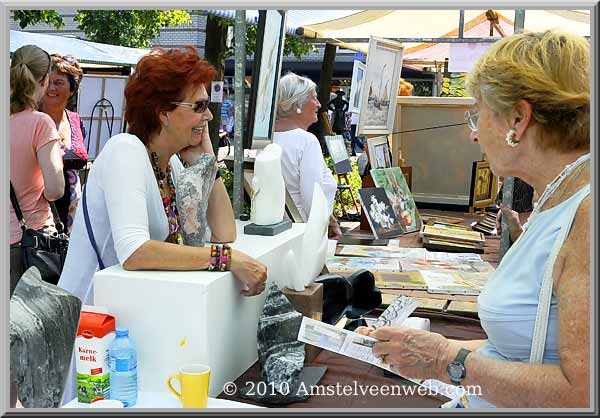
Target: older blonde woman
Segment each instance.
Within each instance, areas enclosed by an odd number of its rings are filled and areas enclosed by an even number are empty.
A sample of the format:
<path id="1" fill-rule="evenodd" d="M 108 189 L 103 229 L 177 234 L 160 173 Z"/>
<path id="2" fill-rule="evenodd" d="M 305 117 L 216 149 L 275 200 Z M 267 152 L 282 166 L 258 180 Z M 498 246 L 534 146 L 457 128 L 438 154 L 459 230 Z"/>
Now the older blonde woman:
<path id="1" fill-rule="evenodd" d="M 333 208 L 337 184 L 326 164 L 317 137 L 307 131 L 308 127 L 317 121 L 321 105 L 317 97 L 316 86 L 312 80 L 292 73 L 288 73 L 280 79 L 279 85 L 277 111 L 277 117 L 274 128 L 273 142 L 282 146 L 282 171 L 286 188 L 305 222 L 310 214 L 313 189 L 315 183 L 320 185 L 328 202 L 331 215 L 329 227 L 329 238 L 340 240 L 342 233 L 333 213 Z"/>
<path id="2" fill-rule="evenodd" d="M 590 407 L 590 267 L 589 158 L 590 54 L 588 42 L 583 38 L 569 34 L 550 31 L 511 36 L 496 42 L 479 60 L 467 78 L 467 88 L 476 101 L 475 108 L 467 114 L 473 138 L 487 155 L 494 173 L 500 176 L 517 176 L 533 186 L 540 197 L 524 230 L 486 285 L 478 300 L 481 323 L 488 336 L 487 341 L 450 341 L 439 334 L 402 328 L 359 329 L 364 333 L 383 341 L 374 345 L 374 352 L 403 376 L 418 378 L 433 378 L 457 384 L 480 386 L 482 397 L 472 399 L 478 406 L 519 407 Z"/>

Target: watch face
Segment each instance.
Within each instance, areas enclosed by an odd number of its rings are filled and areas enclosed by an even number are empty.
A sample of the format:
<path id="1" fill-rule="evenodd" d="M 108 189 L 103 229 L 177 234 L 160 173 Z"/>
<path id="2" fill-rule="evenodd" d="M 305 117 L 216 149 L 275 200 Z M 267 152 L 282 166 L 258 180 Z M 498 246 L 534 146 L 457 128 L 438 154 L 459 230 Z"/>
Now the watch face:
<path id="1" fill-rule="evenodd" d="M 447 370 L 448 373 L 451 380 L 456 381 L 460 380 L 464 377 L 465 373 L 465 369 L 463 365 L 461 363 L 453 362 L 448 365 Z"/>

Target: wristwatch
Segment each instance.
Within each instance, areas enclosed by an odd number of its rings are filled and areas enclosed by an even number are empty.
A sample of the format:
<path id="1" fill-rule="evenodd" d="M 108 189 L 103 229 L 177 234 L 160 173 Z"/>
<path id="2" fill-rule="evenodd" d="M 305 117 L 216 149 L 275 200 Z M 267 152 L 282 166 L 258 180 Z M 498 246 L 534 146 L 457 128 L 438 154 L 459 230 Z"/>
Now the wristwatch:
<path id="1" fill-rule="evenodd" d="M 468 355 L 472 351 L 462 348 L 461 348 L 458 353 L 454 361 L 448 364 L 447 368 L 447 372 L 452 383 L 456 385 L 459 385 L 466 375 L 466 369 L 464 363 Z"/>

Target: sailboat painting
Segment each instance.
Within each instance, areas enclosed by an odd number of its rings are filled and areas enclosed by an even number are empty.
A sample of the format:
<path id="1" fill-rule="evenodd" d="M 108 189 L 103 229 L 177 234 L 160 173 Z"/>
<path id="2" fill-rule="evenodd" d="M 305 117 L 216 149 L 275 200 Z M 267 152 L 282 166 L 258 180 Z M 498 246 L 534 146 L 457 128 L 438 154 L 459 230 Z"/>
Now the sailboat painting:
<path id="1" fill-rule="evenodd" d="M 365 80 L 365 86 L 362 93 L 361 109 L 357 131 L 359 135 L 374 134 L 387 134 L 392 133 L 396 107 L 396 100 L 402 64 L 403 48 L 401 43 L 381 38 L 371 37 L 370 39 L 367 60 L 367 68 Z"/>

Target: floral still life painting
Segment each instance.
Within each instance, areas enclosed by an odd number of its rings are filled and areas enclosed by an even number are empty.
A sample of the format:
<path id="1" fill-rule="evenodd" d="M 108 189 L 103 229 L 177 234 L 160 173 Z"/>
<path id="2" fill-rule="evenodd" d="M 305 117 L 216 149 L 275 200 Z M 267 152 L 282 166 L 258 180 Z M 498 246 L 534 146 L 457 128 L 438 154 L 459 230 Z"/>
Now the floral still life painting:
<path id="1" fill-rule="evenodd" d="M 382 188 L 368 188 L 366 189 L 359 189 L 358 192 L 361 204 L 373 233 L 376 239 L 387 239 L 399 236 L 404 232 L 395 214 L 391 204 L 384 189 Z"/>

